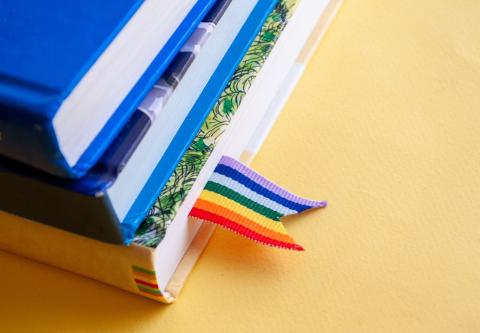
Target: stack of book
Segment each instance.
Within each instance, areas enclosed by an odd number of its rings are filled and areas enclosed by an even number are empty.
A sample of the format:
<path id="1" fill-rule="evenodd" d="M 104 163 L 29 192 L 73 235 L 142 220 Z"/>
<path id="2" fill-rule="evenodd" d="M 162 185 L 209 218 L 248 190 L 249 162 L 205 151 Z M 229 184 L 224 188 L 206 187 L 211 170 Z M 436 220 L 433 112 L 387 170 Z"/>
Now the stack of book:
<path id="1" fill-rule="evenodd" d="M 248 163 L 259 148 L 302 72 L 308 59 L 340 4 L 340 0 L 141 0 L 69 2 L 54 0 L 3 0 L 0 8 L 0 248 L 21 255 L 99 280 L 166 303 L 174 300 L 212 232 L 213 226 L 188 220 L 188 215 L 198 196 L 221 157 L 227 155 Z"/>

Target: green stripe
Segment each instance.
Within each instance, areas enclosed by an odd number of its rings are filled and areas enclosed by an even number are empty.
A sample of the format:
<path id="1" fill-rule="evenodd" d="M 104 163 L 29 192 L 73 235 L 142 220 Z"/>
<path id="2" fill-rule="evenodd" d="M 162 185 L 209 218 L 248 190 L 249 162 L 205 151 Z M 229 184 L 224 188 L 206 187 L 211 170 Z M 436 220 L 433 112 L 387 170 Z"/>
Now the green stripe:
<path id="1" fill-rule="evenodd" d="M 262 205 L 254 201 L 231 189 L 225 186 L 212 181 L 209 181 L 205 187 L 205 189 L 209 191 L 214 192 L 228 198 L 246 207 L 264 216 L 275 221 L 279 221 L 283 214 Z"/>
<path id="2" fill-rule="evenodd" d="M 136 271 L 137 271 L 147 274 L 154 276 L 156 275 L 155 272 L 138 266 L 133 265 L 135 266 L 132 266 L 133 270 Z"/>
<path id="3" fill-rule="evenodd" d="M 138 289 L 144 292 L 156 295 L 162 295 L 161 291 L 157 289 L 155 289 L 141 285 L 139 285 L 137 284 Z"/>

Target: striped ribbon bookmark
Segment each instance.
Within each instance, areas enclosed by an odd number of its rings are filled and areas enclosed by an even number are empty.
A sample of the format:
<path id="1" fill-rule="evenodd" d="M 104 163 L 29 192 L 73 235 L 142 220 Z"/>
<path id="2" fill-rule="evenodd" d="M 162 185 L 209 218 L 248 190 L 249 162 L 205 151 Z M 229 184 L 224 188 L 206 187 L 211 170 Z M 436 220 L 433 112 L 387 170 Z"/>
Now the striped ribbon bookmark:
<path id="1" fill-rule="evenodd" d="M 300 251 L 304 250 L 287 232 L 280 220 L 284 216 L 297 214 L 306 210 L 326 206 L 326 202 L 313 201 L 304 199 L 292 194 L 263 177 L 235 159 L 223 156 L 191 211 L 189 216 L 201 220 L 217 224 L 243 236 L 266 245 Z"/>

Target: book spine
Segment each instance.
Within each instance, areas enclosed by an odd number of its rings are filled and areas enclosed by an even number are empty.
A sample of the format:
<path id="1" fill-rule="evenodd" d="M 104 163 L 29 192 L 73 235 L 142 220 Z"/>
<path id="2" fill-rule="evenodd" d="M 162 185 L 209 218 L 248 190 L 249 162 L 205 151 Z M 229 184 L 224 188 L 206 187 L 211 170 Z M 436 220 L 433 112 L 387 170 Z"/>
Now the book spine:
<path id="1" fill-rule="evenodd" d="M 128 247 L 109 244 L 68 232 L 0 211 L 0 234 L 4 236 L 0 237 L 0 249 L 18 255 L 46 264 L 78 274 L 157 301 L 168 303 L 174 300 L 165 295 L 156 286 L 156 275 L 153 263 L 154 259 L 152 250 L 148 248 L 134 245 Z"/>

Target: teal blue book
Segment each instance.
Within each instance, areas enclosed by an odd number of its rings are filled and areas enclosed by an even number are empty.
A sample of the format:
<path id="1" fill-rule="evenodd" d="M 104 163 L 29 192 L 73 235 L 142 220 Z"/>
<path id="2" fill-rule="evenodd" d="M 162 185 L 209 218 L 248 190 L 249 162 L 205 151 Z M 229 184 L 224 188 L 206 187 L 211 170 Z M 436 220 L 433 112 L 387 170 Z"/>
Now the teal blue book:
<path id="1" fill-rule="evenodd" d="M 146 1 L 136 0 L 72 1 L 50 0 L 1 0 L 0 8 L 0 155 L 60 177 L 78 178 L 85 174 L 99 159 L 135 110 L 138 104 L 158 79 L 213 4 L 215 0 L 154 0 Z"/>

